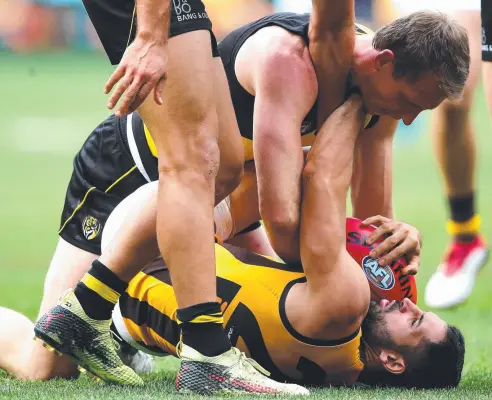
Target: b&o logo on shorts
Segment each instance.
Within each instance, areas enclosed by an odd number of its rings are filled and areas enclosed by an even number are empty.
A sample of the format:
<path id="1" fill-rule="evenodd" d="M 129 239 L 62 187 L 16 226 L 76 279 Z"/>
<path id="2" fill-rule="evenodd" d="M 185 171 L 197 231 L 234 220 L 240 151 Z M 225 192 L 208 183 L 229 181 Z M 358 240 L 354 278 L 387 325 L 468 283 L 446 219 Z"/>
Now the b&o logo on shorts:
<path id="1" fill-rule="evenodd" d="M 179 16 L 184 13 L 190 13 L 191 11 L 191 7 L 187 0 L 173 0 L 173 4 L 176 12 L 176 15 Z"/>
<path id="2" fill-rule="evenodd" d="M 383 290 L 391 290 L 394 286 L 395 282 L 395 278 L 393 272 L 389 266 L 382 266 L 378 264 L 378 259 L 367 256 L 362 260 L 362 268 L 369 281 L 379 288 Z"/>
<path id="3" fill-rule="evenodd" d="M 84 235 L 87 240 L 92 240 L 96 238 L 99 234 L 101 230 L 102 226 L 101 224 L 96 218 L 91 216 L 88 216 L 84 218 L 82 225 L 82 230 Z"/>

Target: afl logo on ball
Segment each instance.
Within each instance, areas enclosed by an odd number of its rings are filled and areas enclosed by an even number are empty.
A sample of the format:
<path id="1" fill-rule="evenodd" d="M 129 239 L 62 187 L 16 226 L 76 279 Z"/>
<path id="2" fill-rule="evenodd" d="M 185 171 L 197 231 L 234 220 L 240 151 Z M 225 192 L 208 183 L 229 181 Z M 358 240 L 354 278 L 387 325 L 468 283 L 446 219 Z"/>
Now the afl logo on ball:
<path id="1" fill-rule="evenodd" d="M 84 235 L 87 240 L 92 240 L 96 238 L 99 234 L 101 230 L 101 224 L 96 218 L 91 216 L 87 216 L 83 221 L 82 226 L 83 233 Z"/>
<path id="2" fill-rule="evenodd" d="M 390 290 L 394 287 L 395 283 L 395 278 L 393 272 L 389 266 L 382 266 L 378 264 L 378 259 L 373 258 L 366 256 L 362 261 L 362 268 L 368 279 L 372 283 L 379 288 L 383 290 Z"/>

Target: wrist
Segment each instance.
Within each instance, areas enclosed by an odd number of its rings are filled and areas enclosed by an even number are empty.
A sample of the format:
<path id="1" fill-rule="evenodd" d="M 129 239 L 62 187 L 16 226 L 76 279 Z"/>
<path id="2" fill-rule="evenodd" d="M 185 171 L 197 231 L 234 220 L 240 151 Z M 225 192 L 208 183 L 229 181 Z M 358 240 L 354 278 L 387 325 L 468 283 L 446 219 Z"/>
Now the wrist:
<path id="1" fill-rule="evenodd" d="M 138 31 L 136 37 L 139 41 L 141 41 L 153 44 L 163 45 L 167 45 L 168 39 L 168 33 L 164 34 L 163 32 L 157 31 Z"/>

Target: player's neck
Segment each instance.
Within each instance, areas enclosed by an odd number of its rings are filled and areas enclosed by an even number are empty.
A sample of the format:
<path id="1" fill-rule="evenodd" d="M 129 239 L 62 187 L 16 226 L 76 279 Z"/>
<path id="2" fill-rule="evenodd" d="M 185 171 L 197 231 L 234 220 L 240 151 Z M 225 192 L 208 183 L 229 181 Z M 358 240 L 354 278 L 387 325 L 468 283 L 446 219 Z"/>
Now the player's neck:
<path id="1" fill-rule="evenodd" d="M 374 58 L 377 51 L 373 48 L 372 43 L 372 36 L 358 36 L 356 39 L 353 58 L 352 65 L 352 73 L 354 80 L 355 84 L 359 85 L 361 80 L 372 73 L 374 69 Z"/>
<path id="2" fill-rule="evenodd" d="M 367 341 L 362 338 L 359 350 L 360 350 L 360 357 L 364 364 L 364 369 L 372 369 L 380 367 L 380 362 L 377 350 L 370 345 Z"/>

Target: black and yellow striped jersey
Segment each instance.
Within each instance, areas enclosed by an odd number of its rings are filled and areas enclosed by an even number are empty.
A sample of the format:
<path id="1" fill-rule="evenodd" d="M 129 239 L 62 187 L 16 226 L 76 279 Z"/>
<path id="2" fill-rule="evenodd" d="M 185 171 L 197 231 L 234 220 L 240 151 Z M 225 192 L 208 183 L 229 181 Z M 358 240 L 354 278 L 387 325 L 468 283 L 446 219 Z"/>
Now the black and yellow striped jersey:
<path id="1" fill-rule="evenodd" d="M 290 323 L 286 315 L 285 302 L 290 288 L 297 283 L 305 282 L 305 275 L 295 268 L 232 246 L 216 244 L 218 300 L 224 313 L 224 328 L 232 344 L 253 358 L 271 373 L 273 379 L 314 384 L 350 385 L 355 383 L 363 367 L 359 353 L 361 334 L 360 329 L 349 337 L 336 341 L 330 341 L 307 338 L 296 331 Z M 154 353 L 176 354 L 176 346 L 179 340 L 179 329 L 176 320 L 177 305 L 167 268 L 163 264 L 146 268 L 131 281 L 126 293 L 121 297 L 119 306 L 126 330 L 137 344 Z M 305 312 L 310 312 L 307 303 Z"/>
<path id="2" fill-rule="evenodd" d="M 235 63 L 238 52 L 246 40 L 262 28 L 273 25 L 282 27 L 291 33 L 301 37 L 308 43 L 309 14 L 281 13 L 275 13 L 241 27 L 227 35 L 219 44 L 220 55 L 224 65 L 233 104 L 239 128 L 243 141 L 245 160 L 248 161 L 254 159 L 253 148 L 253 117 L 255 97 L 246 91 L 238 81 L 235 70 Z M 123 131 L 124 136 L 128 135 L 128 140 L 133 157 L 140 171 L 144 168 L 143 174 L 151 178 L 157 176 L 156 164 L 157 150 L 151 134 L 137 113 L 133 113 L 125 123 L 126 127 L 131 122 L 131 132 Z M 317 122 L 316 118 L 318 105 L 316 101 L 304 119 L 300 131 L 302 146 L 311 146 L 315 138 Z M 367 114 L 365 128 L 369 128 L 375 125 L 380 117 Z M 356 35 L 367 35 L 372 33 L 369 29 L 357 23 L 356 28 Z M 350 76 L 347 82 L 347 97 L 354 86 Z"/>

